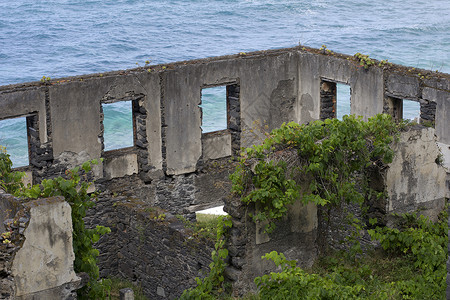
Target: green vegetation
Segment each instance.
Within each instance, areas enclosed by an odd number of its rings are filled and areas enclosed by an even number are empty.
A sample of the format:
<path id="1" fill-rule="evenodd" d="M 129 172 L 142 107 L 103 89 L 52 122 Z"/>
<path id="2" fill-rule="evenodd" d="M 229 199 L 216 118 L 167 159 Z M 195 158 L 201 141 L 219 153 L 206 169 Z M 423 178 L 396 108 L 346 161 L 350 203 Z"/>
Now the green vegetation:
<path id="1" fill-rule="evenodd" d="M 185 227 L 192 230 L 192 235 L 194 238 L 205 239 L 216 242 L 217 236 L 217 229 L 221 221 L 220 222 L 221 217 L 216 215 L 202 214 L 197 214 L 197 222 L 191 222 L 180 215 L 176 217 L 183 222 Z"/>
<path id="2" fill-rule="evenodd" d="M 422 216 L 418 217 L 416 214 L 402 214 L 397 228 L 379 227 L 368 231 L 372 238 L 380 241 L 381 245 L 389 254 L 398 256 L 403 255 L 410 261 L 413 276 L 397 282 L 396 287 L 399 294 L 407 298 L 424 299 L 443 299 L 445 296 L 446 280 L 446 267 L 448 234 L 448 219 L 447 209 L 441 214 L 438 222 L 435 225 L 426 218 Z"/>
<path id="3" fill-rule="evenodd" d="M 383 249 L 371 250 L 366 254 L 351 258 L 340 250 L 320 258 L 311 269 L 304 269 L 297 267 L 295 261 L 288 261 L 282 253 L 272 252 L 262 257 L 262 259 L 270 260 L 281 268 L 281 272 L 274 272 L 254 279 L 259 290 L 257 294 L 250 294 L 240 299 L 265 299 L 419 299 L 445 299 L 446 269 L 447 224 L 448 216 L 446 208 L 440 215 L 438 222 L 434 223 L 423 217 L 415 214 L 404 214 L 398 217 L 398 223 L 396 228 L 377 227 L 368 231 L 374 240 L 379 240 Z M 200 281 L 194 291 L 186 292 L 180 299 L 237 299 L 225 294 L 217 293 L 212 284 L 208 289 L 209 280 Z"/>
<path id="4" fill-rule="evenodd" d="M 22 177 L 26 174 L 23 172 L 12 172 L 12 162 L 10 159 L 10 155 L 6 153 L 6 148 L 0 145 L 0 187 L 6 192 L 12 194 L 16 193 L 23 188 Z"/>
<path id="5" fill-rule="evenodd" d="M 51 78 L 50 77 L 46 77 L 45 75 L 39 80 L 42 82 L 46 83 L 51 81 Z"/>
<path id="6" fill-rule="evenodd" d="M 367 197 L 384 197 L 384 194 L 377 193 L 369 187 L 366 170 L 370 167 L 382 163 L 387 163 L 392 160 L 393 152 L 389 147 L 398 131 L 398 126 L 389 115 L 378 115 L 363 123 L 362 117 L 344 116 L 342 121 L 335 119 L 328 119 L 324 121 L 316 121 L 306 125 L 300 125 L 292 122 L 272 131 L 269 137 L 260 145 L 245 149 L 241 155 L 236 171 L 232 174 L 233 192 L 241 197 L 242 201 L 247 204 L 255 204 L 260 209 L 252 216 L 255 221 L 267 222 L 265 230 L 270 233 L 275 229 L 275 221 L 279 220 L 286 214 L 289 205 L 301 197 L 304 203 L 312 202 L 318 205 L 331 207 L 346 203 L 354 203 L 362 205 Z M 305 183 L 309 183 L 305 189 Z"/>
<path id="7" fill-rule="evenodd" d="M 353 116 L 345 116 L 342 121 L 335 119 L 314 122 L 307 125 L 291 123 L 273 131 L 262 145 L 244 149 L 235 172 L 231 177 L 235 194 L 240 196 L 243 202 L 258 208 L 252 218 L 256 221 L 265 221 L 268 234 L 274 230 L 276 221 L 281 219 L 295 200 L 300 199 L 305 203 L 311 202 L 329 209 L 347 203 L 359 204 L 363 212 L 366 199 L 384 198 L 386 194 L 374 192 L 368 185 L 368 169 L 381 167 L 392 160 L 394 154 L 390 147 L 405 123 L 397 124 L 388 115 L 378 115 L 365 122 Z M 367 228 L 366 224 L 352 215 L 348 219 L 353 228 L 348 238 L 350 254 L 339 252 L 321 258 L 311 270 L 304 270 L 296 266 L 296 262 L 286 260 L 283 254 L 272 252 L 262 258 L 272 260 L 281 270 L 254 279 L 260 294 L 249 296 L 253 299 L 442 299 L 445 295 L 445 268 L 447 237 L 447 215 L 443 214 L 436 224 L 413 214 L 398 216 L 401 221 L 396 228 L 376 227 L 377 219 L 370 219 L 369 233 L 373 240 L 378 240 L 384 249 L 363 254 L 359 242 L 359 233 Z M 209 280 L 197 281 L 198 287 L 184 293 L 181 299 L 215 299 L 218 291 Z M 217 274 L 216 260 L 210 267 Z M 223 258 L 218 262 L 221 269 L 224 263 Z M 301 187 L 306 181 L 307 187 Z"/>
<path id="8" fill-rule="evenodd" d="M 231 220 L 225 216 L 219 216 L 218 221 L 215 248 L 212 253 L 212 259 L 213 261 L 210 265 L 210 271 L 208 275 L 202 279 L 196 277 L 197 286 L 185 291 L 180 298 L 181 300 L 194 299 L 216 299 L 225 293 L 225 285 L 224 272 L 226 265 L 225 260 L 228 255 L 228 251 L 225 247 L 225 241 L 226 243 L 225 235 L 227 231 L 232 225 Z"/>
<path id="9" fill-rule="evenodd" d="M 358 52 L 358 53 L 355 54 L 354 57 L 357 58 L 360 64 L 360 66 L 367 70 L 369 67 L 375 64 L 375 61 L 370 58 L 369 55 L 365 55 Z M 385 65 L 386 63 L 387 65 L 387 60 L 381 64 L 380 67 Z"/>
<path id="10" fill-rule="evenodd" d="M 63 196 L 67 202 L 71 205 L 72 211 L 73 239 L 73 248 L 75 256 L 74 267 L 75 272 L 86 272 L 89 276 L 89 280 L 86 286 L 77 291 L 80 299 L 104 299 L 108 295 L 111 282 L 108 280 L 99 280 L 99 270 L 97 264 L 97 258 L 100 252 L 92 246 L 99 240 L 100 236 L 110 232 L 109 228 L 102 226 L 98 226 L 94 229 L 86 229 L 83 219 L 86 215 L 87 210 L 95 205 L 95 196 L 87 193 L 90 183 L 87 178 L 87 174 L 91 171 L 92 164 L 98 164 L 96 160 L 84 163 L 81 168 L 77 167 L 71 170 L 66 171 L 65 178 L 61 177 L 53 179 L 43 180 L 41 184 L 26 188 L 22 184 L 21 179 L 24 173 L 16 172 L 12 172 L 11 168 L 12 164 L 7 153 L 3 150 L 0 154 L 0 186 L 8 192 L 20 197 L 28 199 L 44 198 L 55 196 Z"/>
<path id="11" fill-rule="evenodd" d="M 414 214 L 405 214 L 401 216 L 398 228 L 379 227 L 369 231 L 372 238 L 380 241 L 384 250 L 373 251 L 355 260 L 348 259 L 341 251 L 321 258 L 311 270 L 306 271 L 296 266 L 295 261 L 287 261 L 284 255 L 274 252 L 264 255 L 264 259 L 272 260 L 276 265 L 282 268 L 282 272 L 274 272 L 255 279 L 260 292 L 260 299 L 444 299 L 446 286 L 447 232 L 447 224 L 448 216 L 445 210 L 441 215 L 439 221 L 434 224 L 422 216 L 418 217 Z"/>

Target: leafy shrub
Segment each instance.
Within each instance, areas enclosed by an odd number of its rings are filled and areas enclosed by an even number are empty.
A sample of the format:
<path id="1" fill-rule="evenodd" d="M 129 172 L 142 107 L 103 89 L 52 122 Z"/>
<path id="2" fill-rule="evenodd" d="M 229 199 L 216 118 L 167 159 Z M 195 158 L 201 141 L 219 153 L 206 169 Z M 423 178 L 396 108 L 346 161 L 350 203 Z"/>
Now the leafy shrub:
<path id="1" fill-rule="evenodd" d="M 279 254 L 275 251 L 270 252 L 261 258 L 273 261 L 277 267 L 281 267 L 281 272 L 271 272 L 270 274 L 255 278 L 255 283 L 259 290 L 261 299 L 351 299 L 355 299 L 365 289 L 362 284 L 345 285 L 337 283 L 338 279 L 336 274 L 329 277 L 323 277 L 316 274 L 309 274 L 297 266 L 295 261 L 288 261 L 282 253 Z"/>
<path id="2" fill-rule="evenodd" d="M 97 242 L 101 235 L 111 232 L 108 227 L 98 226 L 94 229 L 86 229 L 83 219 L 86 215 L 87 210 L 95 205 L 95 195 L 88 194 L 87 191 L 91 183 L 87 179 L 87 173 L 91 172 L 92 164 L 99 163 L 95 160 L 84 163 L 81 168 L 77 167 L 71 170 L 67 170 L 65 174 L 67 178 L 60 177 L 53 179 L 43 180 L 41 184 L 25 188 L 22 182 L 23 172 L 12 172 L 12 163 L 4 147 L 0 147 L 0 186 L 7 192 L 21 197 L 35 199 L 56 196 L 63 196 L 67 202 L 71 205 L 71 210 L 73 230 L 73 248 L 75 256 L 74 267 L 75 272 L 86 272 L 89 276 L 89 282 L 84 288 L 78 291 L 80 299 L 102 299 L 106 297 L 110 287 L 110 280 L 103 280 L 99 281 L 99 270 L 97 264 L 97 258 L 100 252 L 92 246 Z"/>
<path id="3" fill-rule="evenodd" d="M 399 293 L 406 299 L 441 299 L 445 298 L 446 283 L 446 269 L 448 234 L 448 218 L 447 209 L 441 214 L 437 223 L 432 223 L 428 218 L 414 214 L 405 214 L 401 215 L 401 222 L 398 228 L 379 227 L 368 231 L 372 238 L 380 241 L 381 245 L 385 250 L 394 255 L 404 255 L 412 261 L 413 265 L 417 272 L 417 276 L 408 280 L 403 280 L 396 283 Z"/>
<path id="4" fill-rule="evenodd" d="M 233 184 L 232 191 L 241 196 L 241 200 L 247 204 L 256 203 L 260 210 L 252 217 L 256 221 L 267 221 L 266 232 L 270 232 L 275 228 L 274 221 L 281 219 L 288 210 L 288 206 L 298 199 L 301 194 L 304 203 L 312 202 L 321 205 L 335 206 L 344 203 L 362 203 L 368 194 L 376 194 L 369 188 L 365 170 L 371 165 L 392 162 L 393 154 L 390 145 L 398 131 L 398 127 L 390 115 L 375 115 L 366 122 L 360 117 L 350 116 L 344 116 L 342 121 L 335 119 L 329 119 L 301 125 L 293 122 L 283 125 L 278 129 L 273 130 L 269 137 L 262 144 L 248 148 L 241 154 L 239 163 L 235 171 L 231 176 Z M 283 156 L 288 151 L 297 153 L 295 159 L 288 165 Z M 309 183 L 308 188 L 301 190 L 304 183 Z"/>
<path id="5" fill-rule="evenodd" d="M 211 240 L 209 241 L 215 242 L 217 238 L 217 229 L 219 225 L 220 220 L 220 216 L 212 215 L 205 215 L 197 214 L 197 222 L 192 222 L 180 215 L 177 215 L 177 218 L 182 221 L 185 227 L 192 230 L 192 234 L 193 238 Z"/>
<path id="6" fill-rule="evenodd" d="M 6 153 L 6 148 L 0 145 L 0 186 L 6 193 L 14 194 L 22 188 L 23 188 L 22 177 L 26 174 L 23 172 L 12 172 L 12 162 L 10 159 L 10 155 Z"/>

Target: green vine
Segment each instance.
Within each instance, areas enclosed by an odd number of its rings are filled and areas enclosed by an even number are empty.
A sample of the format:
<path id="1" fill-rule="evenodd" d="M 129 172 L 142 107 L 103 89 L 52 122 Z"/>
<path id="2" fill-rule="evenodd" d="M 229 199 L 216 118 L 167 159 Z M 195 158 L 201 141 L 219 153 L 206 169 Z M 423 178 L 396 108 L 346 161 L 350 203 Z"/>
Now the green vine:
<path id="1" fill-rule="evenodd" d="M 392 161 L 393 153 L 389 146 L 393 141 L 398 128 L 390 115 L 379 114 L 364 122 L 361 117 L 345 116 L 342 121 L 335 119 L 328 119 L 324 121 L 316 121 L 307 125 L 300 125 L 295 123 L 283 124 L 280 129 L 275 129 L 262 144 L 245 149 L 242 153 L 237 167 L 231 178 L 233 184 L 232 191 L 241 197 L 242 201 L 247 204 L 255 204 L 258 209 L 255 214 L 251 215 L 256 222 L 265 222 L 265 232 L 270 232 L 274 230 L 276 221 L 281 219 L 286 213 L 292 203 L 300 198 L 305 204 L 311 202 L 323 206 L 337 206 L 343 203 L 353 203 L 362 204 L 367 195 L 376 193 L 369 188 L 366 173 L 367 168 Z"/>
<path id="2" fill-rule="evenodd" d="M 77 167 L 71 170 L 66 171 L 67 179 L 60 177 L 53 179 L 43 180 L 40 185 L 36 185 L 22 192 L 22 196 L 29 198 L 42 198 L 56 196 L 63 196 L 67 202 L 71 205 L 72 211 L 73 237 L 73 248 L 75 256 L 74 267 L 75 272 L 86 272 L 89 276 L 89 280 L 87 285 L 78 291 L 79 298 L 84 299 L 105 299 L 110 288 L 110 281 L 105 279 L 99 281 L 99 269 L 97 265 L 97 258 L 100 252 L 92 246 L 99 240 L 100 236 L 112 232 L 108 227 L 98 226 L 94 229 L 86 229 L 83 218 L 86 216 L 86 211 L 96 205 L 94 199 L 96 195 L 91 195 L 86 192 L 91 184 L 87 179 L 87 175 L 91 170 L 93 164 L 98 164 L 97 159 L 82 164 L 81 168 Z"/>
<path id="3" fill-rule="evenodd" d="M 226 240 L 224 235 L 227 233 L 228 229 L 232 227 L 232 220 L 226 216 L 220 216 L 217 227 L 217 231 L 215 249 L 212 253 L 212 260 L 213 260 L 209 266 L 210 270 L 209 274 L 204 279 L 195 278 L 197 285 L 196 287 L 184 291 L 179 300 L 202 299 L 216 299 L 225 292 L 225 288 L 224 273 L 226 265 L 225 259 L 228 257 L 228 251 L 225 247 Z"/>
<path id="4" fill-rule="evenodd" d="M 59 177 L 54 179 L 43 180 L 40 185 L 35 185 L 29 188 L 25 188 L 22 182 L 22 177 L 26 174 L 23 172 L 12 172 L 12 163 L 7 153 L 5 148 L 0 146 L 0 186 L 7 192 L 20 197 L 35 199 L 56 196 L 63 196 L 67 202 L 71 205 L 73 232 L 73 248 L 75 256 L 74 267 L 75 272 L 86 272 L 89 276 L 89 280 L 86 286 L 78 291 L 78 295 L 80 299 L 105 299 L 110 289 L 110 280 L 99 280 L 99 270 L 97 264 L 97 258 L 100 252 L 92 246 L 97 242 L 101 235 L 111 232 L 108 227 L 98 226 L 94 229 L 86 229 L 83 219 L 86 215 L 87 210 L 95 205 L 95 195 L 88 194 L 87 191 L 91 183 L 87 179 L 87 175 L 91 170 L 92 165 L 98 163 L 97 160 L 86 162 L 80 167 L 65 171 L 66 178 Z"/>

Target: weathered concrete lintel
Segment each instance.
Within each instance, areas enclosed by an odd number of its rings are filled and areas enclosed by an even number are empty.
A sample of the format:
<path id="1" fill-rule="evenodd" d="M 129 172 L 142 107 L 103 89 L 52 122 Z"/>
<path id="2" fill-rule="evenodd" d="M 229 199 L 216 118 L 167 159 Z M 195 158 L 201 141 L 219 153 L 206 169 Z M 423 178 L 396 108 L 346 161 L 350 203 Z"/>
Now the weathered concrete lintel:
<path id="1" fill-rule="evenodd" d="M 208 159 L 206 160 L 213 159 L 221 158 L 231 156 L 232 152 L 231 143 L 232 143 L 231 134 L 228 130 L 223 132 L 212 133 L 202 134 L 203 154 L 203 159 Z"/>
<path id="2" fill-rule="evenodd" d="M 108 179 L 127 176 L 138 173 L 138 168 L 137 153 L 127 153 L 119 155 L 111 155 L 104 159 L 104 168 L 105 178 Z"/>
<path id="3" fill-rule="evenodd" d="M 416 99 L 420 98 L 420 82 L 418 77 L 408 76 L 401 74 L 397 74 L 393 73 L 388 75 L 387 84 L 386 88 L 387 92 L 398 97 L 408 99 Z"/>

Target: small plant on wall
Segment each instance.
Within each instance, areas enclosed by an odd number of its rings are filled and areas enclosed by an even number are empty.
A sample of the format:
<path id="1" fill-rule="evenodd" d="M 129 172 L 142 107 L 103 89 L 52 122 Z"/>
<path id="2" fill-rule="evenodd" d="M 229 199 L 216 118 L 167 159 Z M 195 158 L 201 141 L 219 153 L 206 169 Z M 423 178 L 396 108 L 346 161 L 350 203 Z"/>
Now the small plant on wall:
<path id="1" fill-rule="evenodd" d="M 201 299 L 217 299 L 225 293 L 225 283 L 226 285 L 224 274 L 226 264 L 225 260 L 228 255 L 228 251 L 225 247 L 227 230 L 232 227 L 232 222 L 227 216 L 220 216 L 218 219 L 216 239 L 214 249 L 211 255 L 213 260 L 209 266 L 210 272 L 203 279 L 195 278 L 197 285 L 196 287 L 184 291 L 179 300 Z"/>
<path id="2" fill-rule="evenodd" d="M 367 70 L 370 66 L 375 65 L 375 61 L 370 58 L 369 55 L 365 55 L 358 52 L 354 56 L 359 62 L 360 66 Z"/>

